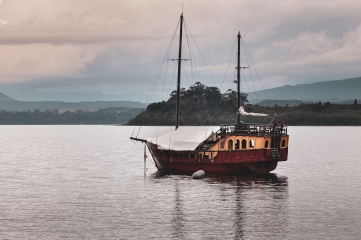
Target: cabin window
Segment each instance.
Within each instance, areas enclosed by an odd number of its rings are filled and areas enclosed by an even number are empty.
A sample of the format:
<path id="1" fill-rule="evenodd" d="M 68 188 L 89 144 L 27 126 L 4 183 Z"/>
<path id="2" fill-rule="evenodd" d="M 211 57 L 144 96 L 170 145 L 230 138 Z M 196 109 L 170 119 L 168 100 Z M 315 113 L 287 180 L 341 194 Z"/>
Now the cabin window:
<path id="1" fill-rule="evenodd" d="M 228 150 L 232 150 L 233 148 L 233 142 L 234 141 L 230 140 L 228 142 Z"/>
<path id="2" fill-rule="evenodd" d="M 254 148 L 254 140 L 251 139 L 249 142 L 249 146 L 250 148 Z"/>
<path id="3" fill-rule="evenodd" d="M 221 149 L 224 149 L 225 145 L 225 141 L 221 141 Z"/>
<path id="4" fill-rule="evenodd" d="M 208 154 L 204 154 L 204 158 L 207 159 L 209 158 L 209 155 Z"/>
<path id="5" fill-rule="evenodd" d="M 244 138 L 242 141 L 242 149 L 246 149 L 246 140 Z"/>
<path id="6" fill-rule="evenodd" d="M 190 156 L 190 158 L 195 158 L 196 154 L 195 156 L 195 153 L 191 153 Z"/>
<path id="7" fill-rule="evenodd" d="M 269 142 L 270 141 L 266 140 L 264 146 L 264 148 L 268 148 L 269 144 Z"/>
<path id="8" fill-rule="evenodd" d="M 285 147 L 286 143 L 285 140 L 282 140 L 281 145 L 281 147 Z"/>
<path id="9" fill-rule="evenodd" d="M 235 145 L 235 149 L 237 149 L 235 150 L 240 149 L 240 140 L 237 139 Z"/>

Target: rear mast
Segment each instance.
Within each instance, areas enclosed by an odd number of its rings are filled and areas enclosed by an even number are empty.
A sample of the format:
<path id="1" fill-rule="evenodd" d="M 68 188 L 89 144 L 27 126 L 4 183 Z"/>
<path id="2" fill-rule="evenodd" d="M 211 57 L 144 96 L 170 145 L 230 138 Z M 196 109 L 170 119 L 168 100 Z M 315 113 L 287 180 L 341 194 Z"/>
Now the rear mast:
<path id="1" fill-rule="evenodd" d="M 239 109 L 243 105 L 243 101 L 241 105 L 241 93 L 240 89 L 241 83 L 241 69 L 250 68 L 248 67 L 241 67 L 240 65 L 241 61 L 240 52 L 240 42 L 241 38 L 240 31 L 237 36 L 238 41 L 237 58 L 237 95 L 237 110 L 238 108 L 237 113 L 237 126 L 240 122 L 240 116 Z"/>
<path id="2" fill-rule="evenodd" d="M 240 64 L 240 37 L 241 39 L 240 31 L 237 36 L 238 41 L 237 58 L 237 112 L 241 105 L 240 106 L 240 102 L 241 98 L 240 97 Z M 240 122 L 240 115 L 238 112 L 237 117 L 237 126 Z"/>
<path id="3" fill-rule="evenodd" d="M 178 70 L 177 89 L 177 95 L 176 114 L 176 121 L 175 130 L 177 130 L 179 126 L 179 121 L 180 103 L 180 90 L 181 72 L 181 64 L 182 58 L 181 60 L 182 46 L 182 36 L 183 18 L 183 12 L 180 17 L 180 31 L 179 46 L 178 65 Z"/>

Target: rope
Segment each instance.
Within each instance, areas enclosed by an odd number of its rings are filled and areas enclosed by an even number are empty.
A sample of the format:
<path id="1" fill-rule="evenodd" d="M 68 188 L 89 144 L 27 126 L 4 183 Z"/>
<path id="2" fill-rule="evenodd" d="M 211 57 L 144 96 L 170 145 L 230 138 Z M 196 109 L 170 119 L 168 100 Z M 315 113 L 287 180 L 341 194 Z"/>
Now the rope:
<path id="1" fill-rule="evenodd" d="M 190 43 L 187 32 L 187 28 L 185 28 L 185 34 L 187 42 L 188 51 L 189 51 L 190 58 L 193 59 L 192 55 L 193 56 L 190 46 Z M 191 60 L 191 65 L 192 81 L 192 86 L 194 83 L 194 77 L 195 79 L 194 74 L 193 63 Z"/>
<path id="2" fill-rule="evenodd" d="M 270 100 L 267 94 L 267 92 L 266 92 L 262 82 L 257 71 L 257 69 L 256 69 L 254 64 L 251 58 L 250 59 L 250 55 L 245 45 L 245 44 L 241 38 L 242 44 L 243 45 L 245 50 L 249 57 L 251 62 L 254 69 L 261 84 L 262 88 L 265 93 L 266 96 L 268 100 Z"/>
<path id="3" fill-rule="evenodd" d="M 198 51 L 201 56 L 204 63 L 213 81 L 216 87 L 217 87 L 217 85 L 207 65 L 203 57 L 203 56 L 200 51 L 198 46 L 194 39 L 188 26 L 185 21 L 184 23 L 189 32 L 192 39 L 196 46 Z"/>
<path id="4" fill-rule="evenodd" d="M 237 41 L 237 40 L 236 38 L 233 48 L 232 53 L 228 62 L 228 63 L 225 74 L 224 75 L 221 86 L 220 91 L 222 89 L 225 78 L 228 70 L 228 68 L 230 64 L 230 62 L 232 58 L 234 51 Z"/>
<path id="5" fill-rule="evenodd" d="M 169 44 L 166 52 L 163 58 L 162 63 L 160 67 L 156 76 L 156 78 L 152 85 L 150 93 L 148 95 L 147 100 L 147 102 L 149 98 L 149 102 L 150 102 L 153 95 L 156 84 L 158 81 L 162 70 L 164 65 L 164 63 L 169 56 L 171 50 L 175 39 L 176 32 L 178 28 L 180 21 L 181 20 L 179 20 L 176 28 L 173 34 L 170 44 Z"/>
<path id="6" fill-rule="evenodd" d="M 252 75 L 251 70 L 249 67 L 250 64 L 249 63 L 248 58 L 246 53 L 245 55 L 249 71 L 251 78 L 252 83 L 254 92 L 256 99 L 257 102 L 259 102 L 256 91 Z"/>
<path id="7" fill-rule="evenodd" d="M 168 65 L 168 60 L 167 62 L 164 75 L 163 87 L 162 96 L 162 101 L 164 101 L 164 96 L 165 82 L 167 73 Z"/>
<path id="8" fill-rule="evenodd" d="M 197 48 L 197 49 L 201 56 L 205 65 L 206 65 L 208 71 L 216 86 L 217 88 L 217 86 L 211 73 L 210 72 L 208 67 L 194 39 L 188 26 L 185 22 L 185 29 L 188 29 L 184 32 L 186 33 L 186 37 L 188 45 L 189 53 L 192 59 L 193 57 L 191 56 L 194 56 L 192 48 L 188 41 L 188 31 L 194 42 Z M 204 97 L 204 93 L 202 88 L 202 96 L 206 111 L 207 117 L 208 117 L 209 125 L 211 125 L 210 115 L 209 114 L 205 98 Z M 196 71 L 199 82 L 200 82 L 199 74 L 197 69 L 196 62 L 195 60 L 191 62 L 193 63 L 194 61 L 195 71 Z M 201 125 L 203 125 L 203 123 L 201 120 Z"/>
<path id="9" fill-rule="evenodd" d="M 182 64 L 183 70 L 186 77 L 186 79 L 189 86 L 189 83 L 186 71 L 184 65 L 185 64 Z"/>
<path id="10" fill-rule="evenodd" d="M 147 97 L 146 101 L 146 105 L 149 105 L 155 90 L 155 88 L 160 77 L 161 72 L 163 68 L 165 60 L 167 59 L 169 55 L 173 45 L 175 38 L 176 32 L 178 28 L 180 21 L 181 20 L 179 20 L 170 42 L 167 49 L 162 61 L 160 68 L 159 68 L 154 81 L 153 82 L 151 89 Z M 138 137 L 139 132 L 142 126 L 139 126 L 139 129 L 137 133 L 136 137 Z M 137 127 L 136 125 L 131 136 L 133 136 L 134 131 Z"/>

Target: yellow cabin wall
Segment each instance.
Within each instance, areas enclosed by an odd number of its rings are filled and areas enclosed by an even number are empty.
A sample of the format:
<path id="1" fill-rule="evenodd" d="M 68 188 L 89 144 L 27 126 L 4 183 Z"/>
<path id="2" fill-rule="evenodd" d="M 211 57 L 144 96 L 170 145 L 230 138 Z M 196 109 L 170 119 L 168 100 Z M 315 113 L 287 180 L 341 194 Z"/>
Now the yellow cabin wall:
<path id="1" fill-rule="evenodd" d="M 227 136 L 229 137 L 222 138 L 216 145 L 212 146 L 211 150 L 213 151 L 218 150 L 228 150 L 228 144 L 229 140 L 232 140 L 233 142 L 232 150 L 235 150 L 235 144 L 237 139 L 240 140 L 240 149 L 238 150 L 242 150 L 242 140 L 245 139 L 247 144 L 246 145 L 246 149 L 260 149 L 264 148 L 265 141 L 267 140 L 269 141 L 268 148 L 270 148 L 271 143 L 271 139 L 270 137 L 254 136 Z M 254 140 L 254 148 L 250 147 L 250 140 Z M 225 140 L 224 149 L 221 149 L 221 142 Z"/>
<path id="2" fill-rule="evenodd" d="M 242 150 L 242 140 L 245 139 L 247 144 L 245 150 L 254 149 L 264 149 L 265 143 L 268 139 L 268 145 L 267 149 L 271 149 L 271 140 L 272 140 L 270 136 L 228 136 L 223 138 L 209 150 L 213 151 L 228 150 L 228 141 L 232 139 L 233 143 L 232 150 L 235 150 L 235 144 L 237 139 L 241 140 L 240 141 L 240 149 L 237 150 Z M 285 140 L 285 147 L 281 147 L 283 148 L 287 148 L 289 139 L 288 136 L 282 136 L 280 141 Z M 217 156 L 217 152 L 205 152 L 205 154 L 208 154 L 212 159 L 213 157 Z M 249 142 L 252 138 L 255 141 L 254 148 L 249 147 Z M 221 149 L 221 142 L 225 140 L 224 149 Z"/>
<path id="3" fill-rule="evenodd" d="M 242 150 L 242 140 L 245 139 L 247 144 L 246 146 L 246 150 L 253 149 L 263 149 L 265 145 L 265 143 L 268 139 L 268 145 L 267 149 L 271 149 L 271 140 L 272 140 L 270 136 L 228 136 L 223 138 L 209 150 L 213 151 L 228 150 L 228 141 L 232 139 L 233 143 L 232 150 L 235 150 L 235 144 L 237 139 L 241 140 L 240 141 L 240 149 L 238 150 Z M 285 140 L 285 147 L 280 147 L 283 148 L 287 148 L 289 140 L 288 136 L 282 136 L 280 142 L 281 140 L 280 145 L 282 142 L 282 140 Z M 204 152 L 213 158 L 217 156 L 217 152 Z M 249 142 L 252 138 L 255 141 L 254 148 L 249 147 Z M 221 149 L 221 142 L 225 140 L 224 149 Z"/>

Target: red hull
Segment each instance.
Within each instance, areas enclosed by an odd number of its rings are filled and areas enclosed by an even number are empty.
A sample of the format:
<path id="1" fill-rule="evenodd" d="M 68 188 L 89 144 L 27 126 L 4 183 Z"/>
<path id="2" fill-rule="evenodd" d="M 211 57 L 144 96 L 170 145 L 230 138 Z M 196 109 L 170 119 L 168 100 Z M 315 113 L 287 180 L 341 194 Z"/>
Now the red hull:
<path id="1" fill-rule="evenodd" d="M 208 158 L 194 158 L 172 157 L 168 156 L 162 151 L 157 148 L 157 146 L 151 143 L 147 143 L 150 152 L 155 162 L 158 169 L 177 173 L 193 173 L 199 170 L 203 170 L 207 173 L 228 173 L 232 174 L 247 173 L 262 173 L 260 174 L 268 173 L 274 170 L 277 166 L 278 161 L 283 161 L 287 160 L 287 155 L 288 149 L 286 148 L 281 149 L 280 154 L 280 159 L 276 160 L 271 160 L 271 149 L 242 150 L 226 151 L 218 152 L 217 156 Z"/>

